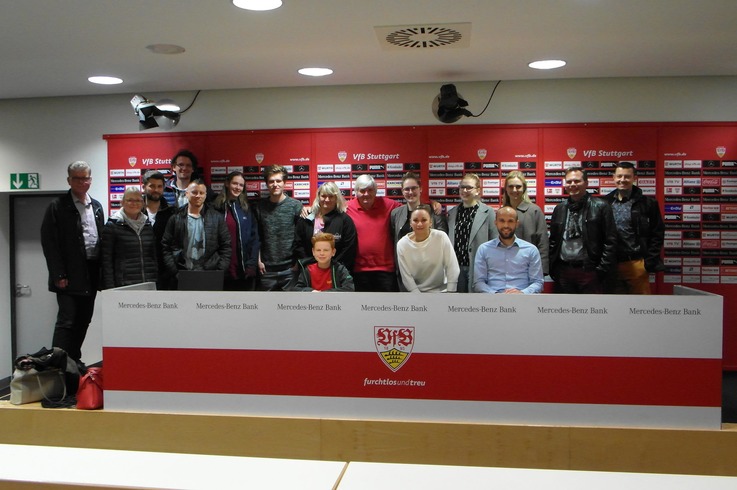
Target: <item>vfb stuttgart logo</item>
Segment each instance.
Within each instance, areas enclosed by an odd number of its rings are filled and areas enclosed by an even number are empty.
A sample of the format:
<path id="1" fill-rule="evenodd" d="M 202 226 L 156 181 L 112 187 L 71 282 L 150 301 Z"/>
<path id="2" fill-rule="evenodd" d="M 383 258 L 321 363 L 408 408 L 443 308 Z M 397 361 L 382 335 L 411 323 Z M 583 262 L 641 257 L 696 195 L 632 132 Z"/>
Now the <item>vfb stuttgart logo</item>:
<path id="1" fill-rule="evenodd" d="M 406 362 L 409 358 L 413 348 L 415 336 L 415 327 L 399 327 L 375 326 L 374 341 L 378 355 L 387 366 L 394 372 L 398 371 Z"/>

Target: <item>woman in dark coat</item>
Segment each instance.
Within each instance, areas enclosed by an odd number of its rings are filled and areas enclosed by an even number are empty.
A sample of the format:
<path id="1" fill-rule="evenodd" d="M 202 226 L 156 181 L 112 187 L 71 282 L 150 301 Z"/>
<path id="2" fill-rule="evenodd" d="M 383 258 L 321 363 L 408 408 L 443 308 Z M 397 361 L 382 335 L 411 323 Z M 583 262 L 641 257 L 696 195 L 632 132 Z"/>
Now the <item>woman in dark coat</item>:
<path id="1" fill-rule="evenodd" d="M 101 239 L 102 261 L 102 288 L 106 289 L 146 282 L 156 282 L 158 274 L 158 265 L 156 253 L 156 241 L 152 227 L 146 216 L 142 211 L 144 202 L 140 190 L 131 187 L 126 190 L 123 196 L 122 208 L 115 213 L 103 228 Z"/>
<path id="2" fill-rule="evenodd" d="M 232 291 L 255 291 L 255 285 L 260 244 L 258 229 L 253 214 L 250 210 L 245 191 L 245 180 L 242 172 L 234 171 L 227 175 L 222 192 L 213 200 L 213 208 L 223 216 L 231 237 L 231 262 L 225 274 L 224 289 Z"/>

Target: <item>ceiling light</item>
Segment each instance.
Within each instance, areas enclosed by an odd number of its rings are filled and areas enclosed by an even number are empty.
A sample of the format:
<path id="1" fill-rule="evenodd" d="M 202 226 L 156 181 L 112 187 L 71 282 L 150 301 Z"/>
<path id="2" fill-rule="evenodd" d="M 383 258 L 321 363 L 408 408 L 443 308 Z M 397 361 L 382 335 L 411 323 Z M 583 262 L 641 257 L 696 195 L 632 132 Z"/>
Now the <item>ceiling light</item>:
<path id="1" fill-rule="evenodd" d="M 565 66 L 566 62 L 562 60 L 540 60 L 538 61 L 530 62 L 528 65 L 530 68 L 544 70 L 559 68 Z"/>
<path id="2" fill-rule="evenodd" d="M 233 4 L 237 7 L 243 9 L 255 11 L 266 11 L 276 9 L 282 6 L 282 0 L 233 0 Z"/>
<path id="3" fill-rule="evenodd" d="M 92 83 L 104 85 L 112 85 L 124 83 L 122 79 L 116 77 L 106 76 L 92 76 L 88 77 L 88 81 Z"/>
<path id="4" fill-rule="evenodd" d="M 185 48 L 177 45 L 169 44 L 154 44 L 146 46 L 146 49 L 156 54 L 163 54 L 167 55 L 180 54 L 185 52 Z"/>
<path id="5" fill-rule="evenodd" d="M 333 73 L 333 70 L 328 68 L 310 67 L 312 68 L 303 68 L 298 71 L 298 73 L 308 76 L 319 77 L 329 75 Z"/>
<path id="6" fill-rule="evenodd" d="M 139 129 L 144 130 L 159 127 L 163 129 L 171 129 L 177 125 L 181 117 L 179 112 L 162 110 L 158 107 L 155 102 L 141 95 L 135 95 L 130 101 L 135 113 L 139 119 Z"/>

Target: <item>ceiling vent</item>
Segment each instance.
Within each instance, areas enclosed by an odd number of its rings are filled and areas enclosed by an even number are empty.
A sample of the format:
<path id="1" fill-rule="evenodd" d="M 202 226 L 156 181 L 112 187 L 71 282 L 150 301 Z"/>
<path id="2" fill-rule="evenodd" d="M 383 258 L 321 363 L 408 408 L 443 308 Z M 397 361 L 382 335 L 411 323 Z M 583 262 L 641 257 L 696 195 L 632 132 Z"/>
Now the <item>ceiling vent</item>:
<path id="1" fill-rule="evenodd" d="M 391 50 L 424 49 L 470 48 L 470 39 L 471 23 L 455 23 L 453 24 L 438 24 L 393 26 L 375 27 L 376 34 L 383 49 Z"/>

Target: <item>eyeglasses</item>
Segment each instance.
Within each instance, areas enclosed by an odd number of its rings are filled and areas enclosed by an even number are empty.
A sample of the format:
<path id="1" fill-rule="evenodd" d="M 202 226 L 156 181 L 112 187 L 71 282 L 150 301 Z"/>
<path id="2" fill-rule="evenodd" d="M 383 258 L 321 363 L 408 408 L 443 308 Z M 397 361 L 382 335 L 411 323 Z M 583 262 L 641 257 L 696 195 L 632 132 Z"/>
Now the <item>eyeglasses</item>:
<path id="1" fill-rule="evenodd" d="M 411 186 L 409 187 L 405 187 L 402 189 L 404 193 L 405 192 L 414 192 L 418 190 L 419 188 L 419 186 Z"/>
<path id="2" fill-rule="evenodd" d="M 459 188 L 460 190 L 469 191 L 467 190 L 472 190 L 477 188 L 477 186 L 465 185 L 460 185 Z"/>
<path id="3" fill-rule="evenodd" d="M 91 177 L 82 177 L 74 176 L 70 179 L 76 182 L 91 182 Z"/>

